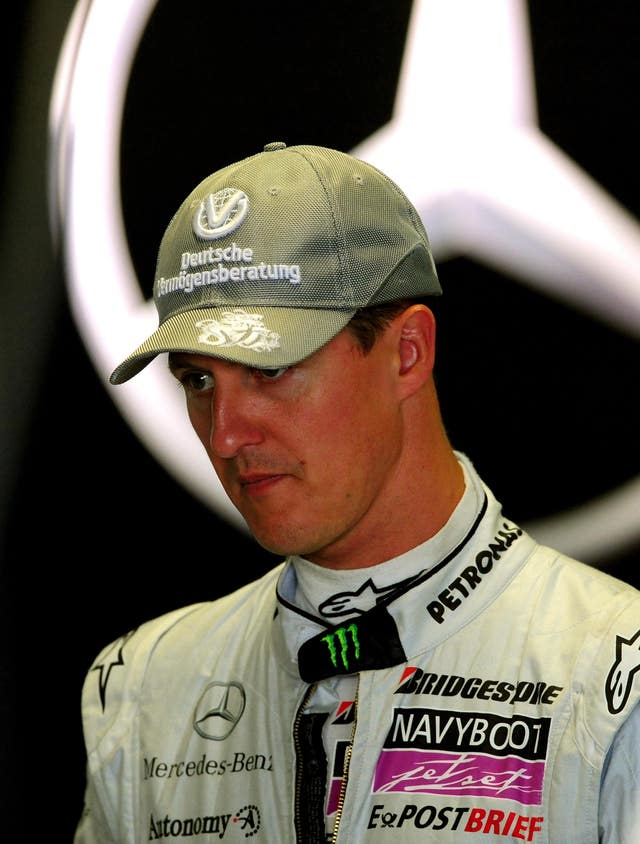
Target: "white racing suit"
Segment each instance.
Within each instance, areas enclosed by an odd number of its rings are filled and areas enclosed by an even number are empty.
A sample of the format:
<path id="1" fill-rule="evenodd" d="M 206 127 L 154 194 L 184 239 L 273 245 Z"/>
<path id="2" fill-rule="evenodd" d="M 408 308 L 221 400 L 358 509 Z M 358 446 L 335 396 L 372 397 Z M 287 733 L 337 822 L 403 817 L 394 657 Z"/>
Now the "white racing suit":
<path id="1" fill-rule="evenodd" d="M 104 649 L 87 675 L 82 694 L 87 758 L 86 806 L 76 834 L 76 844 L 131 844 L 151 841 L 312 844 L 328 841 L 374 844 L 499 844 L 529 841 L 539 844 L 639 844 L 640 593 L 628 585 L 540 545 L 507 518 L 464 455 L 459 455 L 467 480 L 466 493 L 447 524 L 434 538 L 390 563 L 348 573 L 327 573 L 334 585 L 311 601 L 298 582 L 315 567 L 292 558 L 257 581 L 220 600 L 190 606 L 150 621 Z"/>

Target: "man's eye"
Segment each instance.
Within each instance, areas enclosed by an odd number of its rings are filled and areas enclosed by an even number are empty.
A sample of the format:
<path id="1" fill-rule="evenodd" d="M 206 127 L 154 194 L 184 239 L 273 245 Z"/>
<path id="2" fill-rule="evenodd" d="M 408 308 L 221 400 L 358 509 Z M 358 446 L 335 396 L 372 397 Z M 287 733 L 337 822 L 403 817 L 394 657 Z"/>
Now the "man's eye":
<path id="1" fill-rule="evenodd" d="M 214 384 L 213 376 L 210 373 L 193 371 L 184 373 L 180 380 L 184 388 L 194 393 L 205 392 L 213 388 Z"/>
<path id="2" fill-rule="evenodd" d="M 291 367 L 286 367 L 274 368 L 256 369 L 255 372 L 257 376 L 266 380 L 277 380 L 283 376 Z"/>

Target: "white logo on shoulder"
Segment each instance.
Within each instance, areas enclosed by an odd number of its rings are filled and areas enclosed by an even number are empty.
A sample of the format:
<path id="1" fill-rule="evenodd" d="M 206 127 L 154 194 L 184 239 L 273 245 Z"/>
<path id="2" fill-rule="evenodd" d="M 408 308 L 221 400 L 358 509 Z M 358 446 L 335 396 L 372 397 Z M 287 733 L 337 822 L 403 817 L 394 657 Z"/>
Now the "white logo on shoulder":
<path id="1" fill-rule="evenodd" d="M 635 675 L 640 669 L 640 629 L 629 639 L 617 634 L 615 650 L 616 657 L 606 679 L 605 692 L 608 708 L 613 715 L 622 711 L 628 700 L 632 690 Z"/>
<path id="2" fill-rule="evenodd" d="M 200 204 L 193 218 L 193 230 L 198 237 L 207 240 L 217 239 L 236 230 L 245 219 L 249 205 L 248 198 L 244 192 L 234 188 L 225 188 L 213 194 L 209 194 Z"/>
<path id="3" fill-rule="evenodd" d="M 239 346 L 257 352 L 270 352 L 274 349 L 280 347 L 280 335 L 266 327 L 263 323 L 263 315 L 254 313 L 249 313 L 239 308 L 224 312 L 221 320 L 210 319 L 202 320 L 196 323 L 196 327 L 200 329 L 198 341 L 205 344 L 220 347 Z"/>

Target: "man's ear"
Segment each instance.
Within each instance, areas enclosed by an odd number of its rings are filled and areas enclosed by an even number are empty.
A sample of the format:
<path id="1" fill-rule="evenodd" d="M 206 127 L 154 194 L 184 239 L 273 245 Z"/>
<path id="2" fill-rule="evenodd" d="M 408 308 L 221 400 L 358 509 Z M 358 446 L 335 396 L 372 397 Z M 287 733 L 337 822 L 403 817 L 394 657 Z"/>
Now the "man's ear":
<path id="1" fill-rule="evenodd" d="M 399 342 L 399 373 L 403 387 L 403 395 L 409 395 L 417 390 L 432 376 L 435 360 L 435 337 L 436 333 L 435 318 L 431 310 L 421 303 L 411 306 L 402 313 L 398 319 L 400 331 Z"/>

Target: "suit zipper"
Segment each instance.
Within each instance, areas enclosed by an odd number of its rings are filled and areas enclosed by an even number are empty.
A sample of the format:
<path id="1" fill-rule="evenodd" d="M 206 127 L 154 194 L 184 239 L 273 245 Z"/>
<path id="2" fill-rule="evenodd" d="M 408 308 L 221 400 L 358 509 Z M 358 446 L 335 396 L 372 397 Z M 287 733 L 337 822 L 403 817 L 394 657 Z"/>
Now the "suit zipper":
<path id="1" fill-rule="evenodd" d="M 308 841 L 307 832 L 301 826 L 301 796 L 302 780 L 304 773 L 302 763 L 302 749 L 300 739 L 300 727 L 301 719 L 305 712 L 306 708 L 316 689 L 316 684 L 312 684 L 307 690 L 298 708 L 294 722 L 293 736 L 296 759 L 296 771 L 294 805 L 294 823 L 297 844 L 316 844 Z M 358 692 L 356 688 L 354 704 L 354 720 L 348 747 L 345 754 L 344 768 L 341 785 L 331 838 L 331 844 L 336 844 L 343 811 L 351 759 L 357 723 Z M 324 837 L 322 841 L 317 844 L 324 844 Z"/>
<path id="2" fill-rule="evenodd" d="M 300 814 L 302 781 L 303 775 L 302 764 L 301 760 L 302 756 L 301 744 L 299 735 L 301 718 L 316 688 L 316 684 L 312 684 L 308 688 L 298 708 L 294 722 L 293 734 L 296 762 L 295 785 L 294 808 L 294 823 L 297 844 L 305 844 L 305 830 L 301 829 Z"/>
<path id="3" fill-rule="evenodd" d="M 354 706 L 354 717 L 350 740 L 345 756 L 344 770 L 342 780 L 331 840 L 331 844 L 336 844 L 337 838 L 342 816 L 350 765 L 357 723 L 358 692 L 359 686 L 359 677 L 355 695 Z"/>

